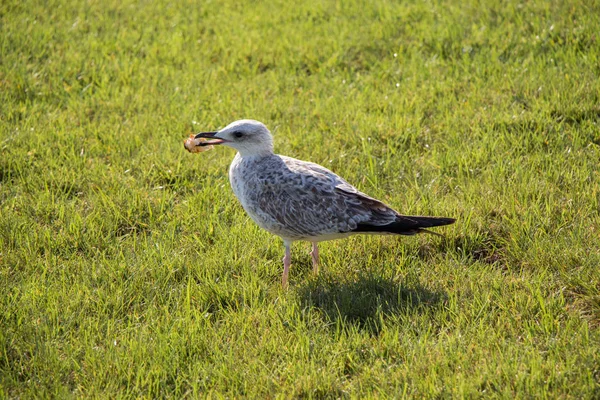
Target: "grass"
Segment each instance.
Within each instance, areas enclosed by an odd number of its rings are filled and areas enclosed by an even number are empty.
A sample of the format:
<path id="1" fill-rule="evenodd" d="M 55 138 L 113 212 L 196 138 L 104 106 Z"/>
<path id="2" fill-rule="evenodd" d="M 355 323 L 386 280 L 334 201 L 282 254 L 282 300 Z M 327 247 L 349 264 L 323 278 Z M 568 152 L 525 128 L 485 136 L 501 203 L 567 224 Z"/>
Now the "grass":
<path id="1" fill-rule="evenodd" d="M 93 1 L 6 1 L 0 6 L 0 398 L 126 398 L 201 397 L 600 398 L 600 79 L 600 3 L 588 0 L 344 2 L 291 2 Z M 280 289 L 282 246 L 279 240 L 253 225 L 230 191 L 226 172 L 233 153 L 223 148 L 196 156 L 185 153 L 181 141 L 191 132 L 217 128 L 242 117 L 263 120 L 275 133 L 277 152 L 326 165 L 366 192 L 407 213 L 457 217 L 457 224 L 443 229 L 446 239 L 425 235 L 409 238 L 361 236 L 322 245 L 322 274 L 313 277 L 307 245 L 294 246 L 290 291 Z"/>

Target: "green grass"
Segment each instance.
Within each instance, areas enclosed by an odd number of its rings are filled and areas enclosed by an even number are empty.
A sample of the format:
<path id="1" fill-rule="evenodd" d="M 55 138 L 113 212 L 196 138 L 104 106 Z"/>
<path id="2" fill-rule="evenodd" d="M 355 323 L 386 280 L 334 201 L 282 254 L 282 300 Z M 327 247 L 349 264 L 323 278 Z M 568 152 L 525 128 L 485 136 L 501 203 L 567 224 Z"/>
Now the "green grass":
<path id="1" fill-rule="evenodd" d="M 595 0 L 340 2 L 289 2 L 95 1 L 6 1 L 0 3 L 0 398 L 231 397 L 600 398 L 600 114 L 600 3 Z M 306 243 L 294 246 L 290 291 L 280 288 L 282 243 L 250 222 L 230 190 L 226 171 L 234 152 L 223 147 L 197 156 L 185 153 L 181 141 L 191 132 L 218 128 L 242 117 L 261 120 L 274 130 L 277 152 L 326 165 L 364 191 L 406 213 L 457 217 L 457 224 L 443 229 L 446 239 L 425 235 L 407 238 L 361 236 L 322 245 L 322 275 L 313 276 Z"/>

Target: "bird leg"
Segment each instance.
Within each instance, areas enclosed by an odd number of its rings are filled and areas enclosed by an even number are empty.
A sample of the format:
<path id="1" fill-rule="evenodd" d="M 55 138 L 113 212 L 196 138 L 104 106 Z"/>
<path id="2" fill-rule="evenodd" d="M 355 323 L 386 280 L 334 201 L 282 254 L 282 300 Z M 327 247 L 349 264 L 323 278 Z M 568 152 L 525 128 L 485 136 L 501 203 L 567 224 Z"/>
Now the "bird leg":
<path id="1" fill-rule="evenodd" d="M 282 285 L 284 289 L 288 289 L 288 281 L 289 271 L 291 264 L 291 243 L 287 242 L 284 242 L 285 248 L 285 255 L 283 259 L 284 267 L 282 278 Z"/>
<path id="2" fill-rule="evenodd" d="M 312 242 L 312 250 L 310 254 L 312 258 L 313 268 L 314 273 L 318 275 L 319 269 L 319 260 L 318 243 L 316 242 Z"/>

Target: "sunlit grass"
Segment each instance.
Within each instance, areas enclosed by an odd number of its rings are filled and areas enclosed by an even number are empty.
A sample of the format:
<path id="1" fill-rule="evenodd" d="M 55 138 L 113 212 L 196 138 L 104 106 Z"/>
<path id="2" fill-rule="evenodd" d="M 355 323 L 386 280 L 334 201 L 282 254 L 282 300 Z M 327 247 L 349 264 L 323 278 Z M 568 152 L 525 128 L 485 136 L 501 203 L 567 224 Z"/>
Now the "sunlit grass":
<path id="1" fill-rule="evenodd" d="M 600 396 L 600 216 L 600 84 L 599 5 L 596 1 L 464 2 L 227 2 L 125 2 L 2 2 L 0 11 L 0 397 L 195 397 L 211 395 L 234 397 L 401 397 L 596 398 Z M 447 237 L 358 237 L 322 244 L 322 274 L 313 277 L 307 244 L 294 245 L 290 291 L 280 289 L 283 247 L 279 240 L 252 224 L 230 190 L 226 171 L 234 152 L 223 148 L 193 156 L 185 152 L 181 143 L 191 132 L 216 129 L 242 117 L 262 120 L 274 131 L 277 152 L 326 165 L 363 190 L 405 213 L 457 217 L 457 224 L 440 229 Z"/>

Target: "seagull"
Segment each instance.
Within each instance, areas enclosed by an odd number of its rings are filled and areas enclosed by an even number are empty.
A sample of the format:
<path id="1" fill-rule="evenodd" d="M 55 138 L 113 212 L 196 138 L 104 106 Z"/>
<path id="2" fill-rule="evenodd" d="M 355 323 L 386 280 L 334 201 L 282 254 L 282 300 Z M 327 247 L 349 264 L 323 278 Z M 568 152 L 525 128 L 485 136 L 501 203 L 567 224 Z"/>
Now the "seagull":
<path id="1" fill-rule="evenodd" d="M 438 234 L 425 229 L 455 223 L 453 218 L 402 215 L 386 204 L 361 192 L 342 178 L 323 166 L 274 153 L 273 136 L 266 126 L 258 121 L 245 119 L 233 122 L 221 130 L 197 133 L 194 137 L 196 146 L 224 145 L 236 149 L 237 153 L 229 168 L 229 180 L 234 193 L 251 219 L 262 228 L 282 239 L 285 249 L 283 263 L 282 286 L 287 289 L 291 260 L 291 244 L 296 241 L 308 241 L 312 243 L 311 255 L 314 273 L 318 273 L 319 263 L 318 242 L 346 237 L 356 234 L 382 234 L 413 235 L 424 232 Z"/>

